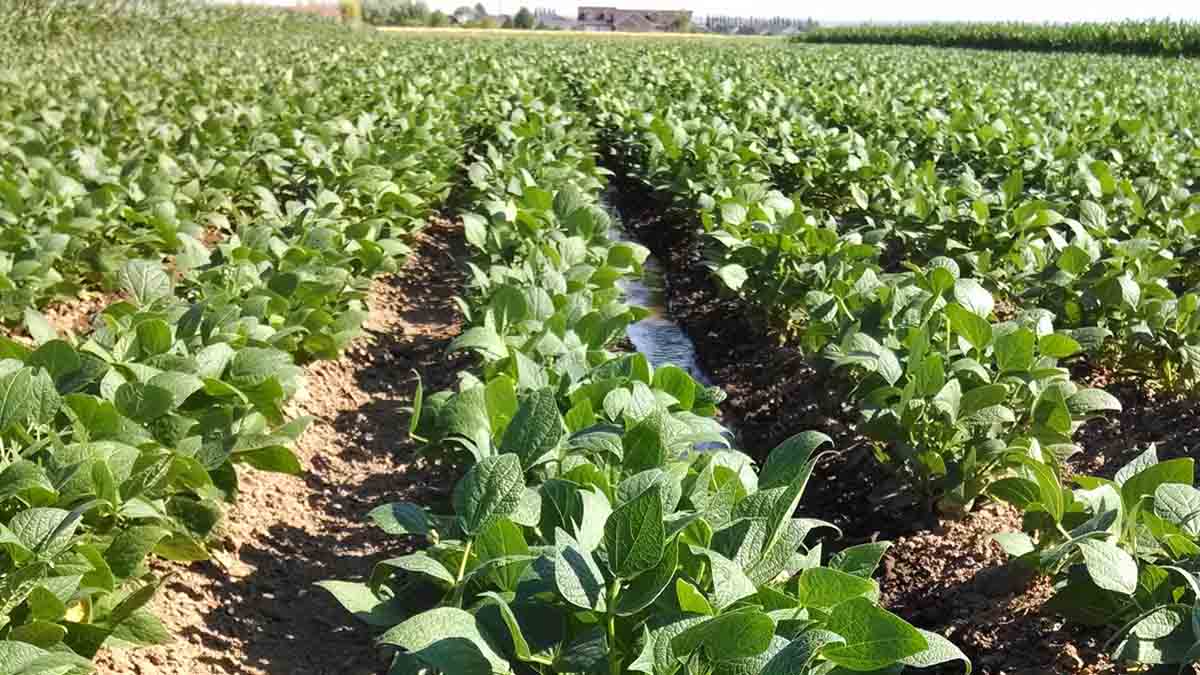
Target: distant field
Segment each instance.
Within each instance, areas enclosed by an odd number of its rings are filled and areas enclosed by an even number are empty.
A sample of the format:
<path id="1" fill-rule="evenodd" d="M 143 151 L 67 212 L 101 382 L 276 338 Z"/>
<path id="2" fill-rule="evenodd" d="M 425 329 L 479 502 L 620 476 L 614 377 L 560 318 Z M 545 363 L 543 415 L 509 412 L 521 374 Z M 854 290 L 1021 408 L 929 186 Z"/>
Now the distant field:
<path id="1" fill-rule="evenodd" d="M 461 34 L 494 35 L 501 36 L 530 36 L 619 37 L 697 39 L 726 39 L 753 40 L 776 39 L 766 36 L 734 36 L 721 34 L 705 33 L 613 32 L 563 31 L 530 31 L 496 28 L 491 29 L 444 27 L 378 27 L 379 31 L 402 33 Z"/>

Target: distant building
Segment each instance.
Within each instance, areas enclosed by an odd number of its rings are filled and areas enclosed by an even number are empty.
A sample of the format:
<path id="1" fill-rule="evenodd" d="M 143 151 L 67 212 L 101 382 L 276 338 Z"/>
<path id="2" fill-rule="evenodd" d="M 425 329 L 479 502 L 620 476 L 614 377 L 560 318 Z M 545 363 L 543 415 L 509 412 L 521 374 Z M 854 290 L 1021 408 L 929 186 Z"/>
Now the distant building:
<path id="1" fill-rule="evenodd" d="M 628 10 L 611 7 L 581 6 L 578 10 L 577 29 L 586 31 L 659 32 L 666 32 L 691 22 L 692 12 L 688 10 Z"/>
<path id="2" fill-rule="evenodd" d="M 575 30 L 578 26 L 578 22 L 574 19 L 562 16 L 553 10 L 544 8 L 536 8 L 534 12 L 536 27 L 540 29 L 553 30 Z"/>

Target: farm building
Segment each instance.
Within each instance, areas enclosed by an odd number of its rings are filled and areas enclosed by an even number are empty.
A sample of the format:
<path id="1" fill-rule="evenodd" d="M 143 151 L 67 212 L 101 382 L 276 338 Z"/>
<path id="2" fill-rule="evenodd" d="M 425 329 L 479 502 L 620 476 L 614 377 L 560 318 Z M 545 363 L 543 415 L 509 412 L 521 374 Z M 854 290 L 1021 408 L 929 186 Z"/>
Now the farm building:
<path id="1" fill-rule="evenodd" d="M 581 6 L 578 10 L 578 20 L 577 29 L 586 31 L 663 32 L 671 31 L 690 22 L 693 13 L 689 10 L 662 10 L 620 9 L 612 7 Z"/>

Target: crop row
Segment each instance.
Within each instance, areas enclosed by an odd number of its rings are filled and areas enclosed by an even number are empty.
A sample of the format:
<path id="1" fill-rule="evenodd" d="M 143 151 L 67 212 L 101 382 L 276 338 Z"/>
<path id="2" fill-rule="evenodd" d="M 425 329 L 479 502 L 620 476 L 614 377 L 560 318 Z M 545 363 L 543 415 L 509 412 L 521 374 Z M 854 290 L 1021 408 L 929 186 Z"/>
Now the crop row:
<path id="1" fill-rule="evenodd" d="M 827 437 L 814 431 L 798 434 L 771 452 L 760 472 L 750 457 L 730 447 L 726 430 L 712 418 L 722 396 L 674 365 L 651 366 L 642 354 L 615 353 L 611 346 L 644 311 L 621 302 L 620 279 L 640 273 L 647 251 L 639 245 L 609 240 L 610 218 L 597 200 L 607 172 L 597 167 L 595 139 L 587 119 L 572 103 L 521 80 L 531 72 L 519 69 L 501 99 L 495 133 L 484 135 L 467 172 L 469 210 L 462 217 L 472 251 L 472 281 L 462 305 L 470 325 L 451 347 L 476 353 L 481 366 L 461 374 L 458 388 L 420 399 L 412 428 L 431 454 L 470 457 L 445 514 L 410 503 L 385 504 L 371 513 L 370 519 L 388 534 L 425 541 L 423 550 L 380 562 L 365 582 L 331 581 L 323 584 L 350 612 L 383 631 L 379 643 L 399 647 L 391 672 L 498 673 L 606 672 L 831 673 L 927 666 L 965 658 L 946 638 L 917 629 L 878 606 L 879 586 L 871 577 L 888 544 L 879 542 L 846 549 L 827 560 L 809 534 L 833 526 L 794 514 Z"/>
<path id="2" fill-rule="evenodd" d="M 866 25 L 823 28 L 803 33 L 795 38 L 800 43 L 882 44 L 1012 50 L 1030 50 L 1056 52 L 1083 52 L 1195 57 L 1200 55 L 1200 26 L 1194 22 L 1165 20 L 1137 21 L 1128 20 L 1105 23 L 1035 24 L 1014 22 L 1000 23 L 936 23 L 920 25 Z"/>
<path id="3" fill-rule="evenodd" d="M 360 331 L 371 277 L 395 270 L 409 252 L 407 241 L 445 196 L 459 161 L 465 120 L 452 70 L 419 68 L 437 48 L 389 51 L 390 45 L 323 24 L 274 15 L 181 9 L 158 20 L 134 23 L 84 45 L 48 32 L 30 44 L 5 46 L 0 119 L 0 307 L 5 321 L 24 321 L 24 335 L 0 338 L 0 656 L 6 673 L 84 673 L 99 649 L 162 643 L 171 637 L 148 607 L 163 579 L 152 571 L 150 560 L 203 561 L 244 468 L 299 473 L 302 469 L 291 448 L 309 420 L 289 417 L 284 404 L 304 386 L 301 364 L 335 356 Z M 34 307 L 82 291 L 100 292 L 108 303 L 82 335 L 61 332 Z"/>
<path id="4" fill-rule="evenodd" d="M 730 292 L 739 293 L 785 334 L 852 380 L 859 427 L 896 470 L 945 513 L 960 513 L 984 498 L 1003 499 L 1025 511 L 1025 532 L 997 536 L 1009 552 L 1057 581 L 1051 608 L 1075 620 L 1117 627 L 1115 656 L 1153 664 L 1194 661 L 1200 634 L 1190 621 L 1198 588 L 1194 568 L 1200 512 L 1192 458 L 1159 463 L 1153 447 L 1111 479 L 1075 477 L 1076 490 L 1064 487 L 1068 458 L 1081 450 L 1074 437 L 1084 420 L 1121 408 L 1105 390 L 1078 385 L 1066 364 L 1108 364 L 1156 378 L 1161 386 L 1191 389 L 1197 374 L 1197 282 L 1192 265 L 1200 203 L 1193 194 L 1197 147 L 1189 131 L 1196 110 L 1157 98 L 1174 89 L 1193 92 L 1198 81 L 1169 63 L 1143 64 L 1169 84 L 1147 93 L 1121 61 L 907 52 L 896 49 L 808 52 L 799 56 L 772 50 L 704 53 L 674 45 L 659 52 L 611 58 L 611 71 L 572 71 L 577 90 L 604 125 L 623 169 L 697 214 L 715 278 Z M 1072 94 L 1102 83 L 1093 105 L 1081 107 Z M 658 77 L 624 77 L 651 62 L 660 64 Z M 613 78 L 633 84 L 618 91 L 606 85 Z"/>

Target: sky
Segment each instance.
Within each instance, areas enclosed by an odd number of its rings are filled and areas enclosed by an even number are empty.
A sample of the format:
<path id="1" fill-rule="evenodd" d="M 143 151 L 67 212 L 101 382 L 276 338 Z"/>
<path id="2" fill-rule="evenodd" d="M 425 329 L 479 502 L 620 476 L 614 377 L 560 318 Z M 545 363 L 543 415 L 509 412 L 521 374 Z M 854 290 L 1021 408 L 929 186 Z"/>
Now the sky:
<path id="1" fill-rule="evenodd" d="M 747 16 L 784 16 L 800 18 L 811 17 L 825 23 L 962 21 L 1014 20 L 1039 22 L 1096 21 L 1131 18 L 1167 18 L 1200 20 L 1200 0 L 1005 0 L 986 2 L 967 0 L 844 0 L 804 3 L 793 0 L 752 0 L 744 2 L 728 0 L 586 0 L 582 3 L 562 0 L 484 0 L 485 7 L 492 13 L 511 13 L 523 4 L 554 9 L 564 16 L 574 16 L 578 4 L 613 6 L 628 9 L 692 9 L 697 15 L 724 14 Z M 431 7 L 449 12 L 461 5 L 475 3 L 467 0 L 426 0 Z"/>

